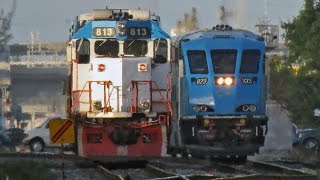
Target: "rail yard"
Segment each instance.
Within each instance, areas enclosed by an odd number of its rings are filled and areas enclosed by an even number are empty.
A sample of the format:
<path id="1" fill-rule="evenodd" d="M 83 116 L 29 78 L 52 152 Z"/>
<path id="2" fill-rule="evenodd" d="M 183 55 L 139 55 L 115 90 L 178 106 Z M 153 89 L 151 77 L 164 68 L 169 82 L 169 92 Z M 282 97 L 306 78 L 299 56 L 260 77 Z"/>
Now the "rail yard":
<path id="1" fill-rule="evenodd" d="M 106 180 L 205 180 L 209 179 L 280 180 L 320 179 L 320 111 L 319 84 L 318 39 L 320 2 L 307 0 L 303 3 L 291 3 L 297 7 L 295 16 L 284 13 L 283 7 L 290 11 L 286 3 L 269 0 L 260 1 L 246 0 L 241 1 L 225 0 L 215 1 L 209 11 L 206 7 L 210 3 L 199 0 L 186 12 L 183 7 L 190 4 L 192 0 L 184 0 L 185 4 L 170 2 L 173 7 L 178 5 L 182 8 L 174 8 L 174 12 L 169 12 L 168 0 L 144 2 L 149 0 L 129 0 L 134 3 L 129 6 L 128 0 L 106 1 L 103 5 L 96 2 L 79 9 L 81 2 L 68 6 L 69 1 L 59 5 L 62 12 L 66 6 L 70 14 L 56 13 L 50 17 L 42 11 L 40 16 L 36 10 L 27 20 L 21 18 L 19 4 L 36 5 L 31 0 L 27 4 L 12 0 L 11 10 L 7 9 L 9 3 L 0 1 L 0 26 L 0 179 L 11 180 L 29 179 L 44 180 Z M 9 44 L 11 40 L 22 36 L 17 32 L 17 24 L 34 27 L 42 21 L 36 16 L 47 18 L 44 25 L 50 27 L 44 36 L 57 36 L 62 29 L 67 33 L 60 42 L 40 42 L 38 30 L 32 30 L 30 43 Z M 280 23 L 273 20 L 280 15 L 290 19 Z M 58 25 L 54 20 L 65 21 L 69 26 Z M 53 3 L 49 0 L 36 8 L 43 10 L 46 3 Z M 179 20 L 183 8 L 184 18 Z M 214 15 L 209 15 L 214 8 Z"/>
<path id="2" fill-rule="evenodd" d="M 99 179 L 122 180 L 129 179 L 133 180 L 148 179 L 164 179 L 190 180 L 209 179 L 294 179 L 306 179 L 310 180 L 317 179 L 316 170 L 311 168 L 311 164 L 308 165 L 309 169 L 305 167 L 307 169 L 301 170 L 303 166 L 308 166 L 301 164 L 296 164 L 287 161 L 277 162 L 248 161 L 244 163 L 240 163 L 193 158 L 174 158 L 170 157 L 159 159 L 154 159 L 147 161 L 138 161 L 126 162 L 113 160 L 112 162 L 99 162 L 86 159 L 70 154 L 36 153 L 0 153 L 1 160 L 0 163 L 3 164 L 7 162 L 17 161 L 18 162 L 33 161 L 45 163 L 54 177 L 58 179 L 62 178 L 62 170 L 64 173 L 65 179 L 79 179 L 83 180 L 92 179 Z"/>

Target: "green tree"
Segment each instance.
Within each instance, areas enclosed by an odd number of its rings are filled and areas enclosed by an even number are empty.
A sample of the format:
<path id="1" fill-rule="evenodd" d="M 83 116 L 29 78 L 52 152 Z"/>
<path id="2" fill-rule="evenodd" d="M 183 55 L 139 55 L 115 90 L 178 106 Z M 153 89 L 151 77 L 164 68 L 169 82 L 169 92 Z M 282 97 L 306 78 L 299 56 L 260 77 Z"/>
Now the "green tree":
<path id="1" fill-rule="evenodd" d="M 320 84 L 319 82 L 320 78 L 318 70 L 320 67 L 320 32 L 320 4 L 318 1 L 310 0 L 305 0 L 304 8 L 300 12 L 298 16 L 291 21 L 282 23 L 282 27 L 284 30 L 284 36 L 285 42 L 289 50 L 289 56 L 287 59 L 280 61 L 276 58 L 271 61 L 269 65 L 271 70 L 270 81 L 271 96 L 285 106 L 290 113 L 292 120 L 300 124 L 320 125 L 320 119 L 313 117 L 313 110 L 320 107 Z M 293 67 L 298 65 L 298 69 L 294 73 Z M 280 64 L 282 67 L 279 71 L 275 71 Z"/>
<path id="2" fill-rule="evenodd" d="M 16 0 L 13 0 L 13 2 L 12 9 L 7 13 L 5 13 L 4 9 L 0 9 L 0 52 L 2 52 L 12 37 L 11 32 L 10 34 L 11 23 L 12 25 L 12 20 L 16 7 Z"/>
<path id="3" fill-rule="evenodd" d="M 320 3 L 313 0 L 305 0 L 304 8 L 299 12 L 301 13 L 290 22 L 283 23 L 282 26 L 285 31 L 284 36 L 286 44 L 290 50 L 290 58 L 289 58 L 292 62 L 297 60 L 303 61 L 308 68 L 320 69 L 320 62 L 317 57 L 320 57 L 319 45 L 320 37 L 319 29 L 320 30 Z"/>

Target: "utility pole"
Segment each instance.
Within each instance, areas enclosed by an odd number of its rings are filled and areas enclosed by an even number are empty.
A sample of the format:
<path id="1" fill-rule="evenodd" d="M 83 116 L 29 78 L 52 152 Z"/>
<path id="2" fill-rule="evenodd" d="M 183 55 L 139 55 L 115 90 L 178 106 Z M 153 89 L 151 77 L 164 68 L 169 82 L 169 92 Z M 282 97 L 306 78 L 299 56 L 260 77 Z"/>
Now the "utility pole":
<path id="1" fill-rule="evenodd" d="M 268 54 L 279 46 L 279 27 L 278 25 L 270 24 L 271 20 L 268 15 L 267 4 L 267 0 L 264 0 L 264 15 L 262 16 L 258 19 L 258 23 L 255 26 L 257 29 L 258 34 L 264 38 L 266 49 L 266 56 L 268 56 Z M 269 66 L 266 65 L 265 67 L 266 69 L 265 70 L 267 78 L 267 84 L 270 84 L 270 71 L 271 73 Z M 270 86 L 268 86 L 267 93 L 267 100 L 271 99 L 270 98 L 270 93 L 269 95 L 270 89 L 269 91 Z M 265 64 L 267 64 L 266 61 L 265 59 Z"/>

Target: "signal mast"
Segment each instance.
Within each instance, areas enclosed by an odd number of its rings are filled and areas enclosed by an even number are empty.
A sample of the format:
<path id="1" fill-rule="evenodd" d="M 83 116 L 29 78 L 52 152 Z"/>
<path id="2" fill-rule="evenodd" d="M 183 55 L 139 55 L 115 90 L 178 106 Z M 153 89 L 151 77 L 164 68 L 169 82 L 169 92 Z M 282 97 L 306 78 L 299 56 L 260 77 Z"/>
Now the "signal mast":
<path id="1" fill-rule="evenodd" d="M 265 5 L 265 11 L 263 16 L 258 19 L 258 24 L 255 25 L 256 29 L 257 27 L 257 31 L 263 38 L 264 36 L 266 47 L 269 51 L 270 50 L 277 48 L 279 44 L 279 26 L 270 24 L 270 20 L 271 21 L 268 15 L 267 6 L 267 0 L 264 1 Z"/>

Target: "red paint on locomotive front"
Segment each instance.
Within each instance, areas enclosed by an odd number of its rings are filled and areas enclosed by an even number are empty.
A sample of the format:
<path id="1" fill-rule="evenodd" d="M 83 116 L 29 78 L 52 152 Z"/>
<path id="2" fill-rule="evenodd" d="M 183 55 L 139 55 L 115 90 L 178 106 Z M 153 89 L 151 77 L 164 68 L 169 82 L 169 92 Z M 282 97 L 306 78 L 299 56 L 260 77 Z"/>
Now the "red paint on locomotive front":
<path id="1" fill-rule="evenodd" d="M 157 125 L 141 126 L 141 133 L 136 144 L 126 145 L 118 145 L 112 142 L 110 138 L 110 134 L 114 128 L 113 126 L 100 126 L 95 127 L 87 125 L 88 126 L 82 126 L 81 129 L 82 133 L 78 138 L 79 154 L 84 157 L 102 157 L 113 156 L 144 157 L 160 157 L 165 155 L 166 153 L 167 140 L 166 137 L 166 129 L 165 125 L 157 124 Z M 99 135 L 100 139 L 98 140 L 94 138 L 90 140 L 91 135 Z M 147 140 L 151 140 L 146 142 L 146 138 L 143 138 L 144 134 L 148 136 Z"/>

